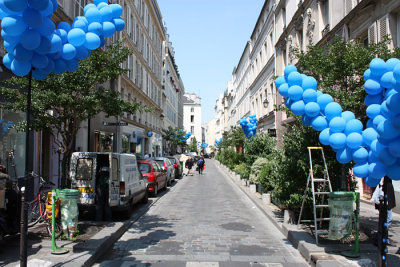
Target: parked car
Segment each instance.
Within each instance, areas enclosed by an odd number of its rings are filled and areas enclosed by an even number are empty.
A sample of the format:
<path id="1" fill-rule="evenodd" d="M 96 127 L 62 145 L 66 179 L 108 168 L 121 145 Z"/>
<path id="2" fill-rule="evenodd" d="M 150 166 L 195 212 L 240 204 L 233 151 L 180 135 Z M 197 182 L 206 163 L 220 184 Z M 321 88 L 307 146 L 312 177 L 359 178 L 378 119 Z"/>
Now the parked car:
<path id="1" fill-rule="evenodd" d="M 182 167 L 180 163 L 179 158 L 176 156 L 167 156 L 167 157 L 171 162 L 172 163 L 175 170 L 175 179 L 180 179 L 182 176 Z"/>
<path id="2" fill-rule="evenodd" d="M 171 162 L 168 158 L 164 157 L 157 157 L 153 158 L 150 158 L 156 161 L 162 168 L 166 170 L 167 174 L 167 184 L 169 187 L 175 178 L 175 170 L 172 163 Z"/>
<path id="3" fill-rule="evenodd" d="M 155 160 L 140 160 L 138 161 L 139 169 L 143 176 L 147 178 L 148 190 L 149 193 L 153 196 L 157 196 L 159 190 L 162 189 L 166 189 L 167 187 L 167 174 L 166 170 L 159 165 Z"/>
<path id="4" fill-rule="evenodd" d="M 106 152 L 76 152 L 71 155 L 70 171 L 69 175 L 71 180 L 71 188 L 81 190 L 81 196 L 78 202 L 79 209 L 90 209 L 96 205 L 95 199 L 96 185 L 96 181 L 101 173 L 101 171 L 104 167 L 109 169 L 109 205 L 112 210 L 127 210 L 133 205 L 140 201 L 147 202 L 148 194 L 146 182 L 139 170 L 135 155 Z"/>

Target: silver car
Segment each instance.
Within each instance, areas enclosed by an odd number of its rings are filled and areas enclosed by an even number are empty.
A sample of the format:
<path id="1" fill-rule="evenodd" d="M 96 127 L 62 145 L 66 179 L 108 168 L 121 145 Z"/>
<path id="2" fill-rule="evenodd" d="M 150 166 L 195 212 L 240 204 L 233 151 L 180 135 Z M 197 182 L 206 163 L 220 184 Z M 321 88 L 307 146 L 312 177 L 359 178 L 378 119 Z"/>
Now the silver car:
<path id="1" fill-rule="evenodd" d="M 167 173 L 167 185 L 170 186 L 171 184 L 175 179 L 175 169 L 173 165 L 169 159 L 165 157 L 156 157 L 151 159 L 155 160 Z"/>

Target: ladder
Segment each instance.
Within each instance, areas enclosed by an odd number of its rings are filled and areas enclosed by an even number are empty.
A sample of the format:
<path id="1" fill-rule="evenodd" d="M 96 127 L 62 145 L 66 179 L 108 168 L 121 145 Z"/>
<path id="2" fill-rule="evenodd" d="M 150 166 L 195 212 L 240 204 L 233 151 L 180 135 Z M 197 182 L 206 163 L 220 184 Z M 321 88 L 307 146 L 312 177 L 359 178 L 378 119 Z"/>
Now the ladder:
<path id="1" fill-rule="evenodd" d="M 328 218 L 323 218 L 323 209 L 330 206 L 326 203 L 325 195 L 329 195 L 332 190 L 325 158 L 324 153 L 322 147 L 307 147 L 309 155 L 309 161 L 310 165 L 309 174 L 307 180 L 307 184 L 304 192 L 304 196 L 303 200 L 298 221 L 298 227 L 300 223 L 309 222 L 307 223 L 314 222 L 314 232 L 316 240 L 316 244 L 318 244 L 318 235 L 322 234 L 326 234 L 329 232 L 326 230 L 318 230 L 318 222 L 320 222 L 320 228 L 322 228 L 322 222 L 331 220 Z M 320 150 L 322 157 L 324 165 L 324 171 L 323 178 L 315 178 L 313 173 L 312 154 L 312 150 Z M 303 210 L 310 182 L 311 180 L 311 185 L 313 201 L 313 212 L 314 220 L 301 220 Z M 317 217 L 317 213 L 320 209 L 320 215 L 321 216 Z M 319 199 L 319 203 L 315 202 Z"/>

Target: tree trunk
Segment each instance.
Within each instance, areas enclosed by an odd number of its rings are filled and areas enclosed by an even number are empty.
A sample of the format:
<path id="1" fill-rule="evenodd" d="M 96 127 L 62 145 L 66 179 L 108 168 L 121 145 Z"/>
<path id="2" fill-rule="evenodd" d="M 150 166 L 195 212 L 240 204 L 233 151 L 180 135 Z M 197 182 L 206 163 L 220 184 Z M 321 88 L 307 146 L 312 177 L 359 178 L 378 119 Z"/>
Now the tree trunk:
<path id="1" fill-rule="evenodd" d="M 64 155 L 63 153 L 62 164 L 62 169 L 61 184 L 61 188 L 70 188 L 71 186 L 70 178 L 69 180 L 68 178 L 69 168 L 69 164 L 72 153 L 71 151 L 65 151 Z"/>

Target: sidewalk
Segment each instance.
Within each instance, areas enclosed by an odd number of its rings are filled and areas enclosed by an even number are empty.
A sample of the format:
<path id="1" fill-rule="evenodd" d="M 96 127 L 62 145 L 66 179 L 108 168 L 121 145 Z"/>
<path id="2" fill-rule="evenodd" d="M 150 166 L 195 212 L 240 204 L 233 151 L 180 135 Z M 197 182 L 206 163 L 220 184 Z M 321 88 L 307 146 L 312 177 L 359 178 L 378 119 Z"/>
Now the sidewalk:
<path id="1" fill-rule="evenodd" d="M 342 251 L 351 250 L 354 243 L 348 244 L 344 244 L 337 241 L 319 243 L 325 243 L 316 245 L 314 236 L 311 236 L 307 229 L 297 227 L 297 225 L 284 223 L 282 211 L 273 204 L 268 205 L 263 203 L 260 194 L 251 192 L 249 187 L 242 185 L 240 177 L 223 165 L 217 164 L 224 172 L 253 202 L 275 225 L 299 251 L 305 259 L 314 265 L 324 267 L 335 266 L 333 267 L 346 266 L 378 266 L 377 262 L 378 248 L 371 243 L 378 227 L 378 212 L 370 202 L 362 199 L 360 210 L 360 232 L 364 232 L 367 236 L 359 236 L 366 241 L 360 242 L 360 257 L 351 259 L 345 257 L 340 254 Z M 388 248 L 388 266 L 400 266 L 400 214 L 393 212 L 393 222 L 389 232 L 389 236 L 391 244 Z"/>
<path id="2" fill-rule="evenodd" d="M 61 266 L 73 267 L 82 266 L 91 266 L 100 256 L 108 251 L 112 246 L 134 222 L 138 220 L 143 214 L 147 212 L 150 207 L 156 203 L 158 199 L 149 200 L 146 205 L 142 205 L 137 209 L 132 212 L 132 216 L 127 220 L 123 222 L 112 222 L 101 226 L 102 229 L 85 241 L 56 241 L 57 246 L 67 248 L 69 252 L 63 255 L 55 255 L 51 254 L 51 240 L 39 238 L 35 238 L 33 233 L 28 240 L 28 267 L 38 267 Z M 19 236 L 10 237 L 5 240 L 0 241 L 0 266 L 19 266 Z M 100 224 L 95 222 L 88 222 L 88 224 Z"/>

